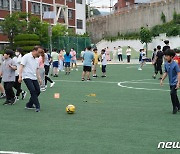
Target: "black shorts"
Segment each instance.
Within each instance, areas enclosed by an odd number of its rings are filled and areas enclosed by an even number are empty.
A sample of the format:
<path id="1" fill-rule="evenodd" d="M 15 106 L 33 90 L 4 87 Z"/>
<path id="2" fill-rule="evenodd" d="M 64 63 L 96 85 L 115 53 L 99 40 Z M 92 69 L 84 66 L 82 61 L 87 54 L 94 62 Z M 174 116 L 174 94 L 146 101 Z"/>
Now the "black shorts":
<path id="1" fill-rule="evenodd" d="M 105 73 L 106 71 L 106 65 L 102 65 L 102 72 Z"/>
<path id="2" fill-rule="evenodd" d="M 70 62 L 65 62 L 65 67 L 70 67 Z"/>
<path id="3" fill-rule="evenodd" d="M 83 71 L 86 72 L 91 72 L 91 66 L 83 66 Z"/>
<path id="4" fill-rule="evenodd" d="M 0 84 L 2 81 L 2 77 L 0 77 Z"/>

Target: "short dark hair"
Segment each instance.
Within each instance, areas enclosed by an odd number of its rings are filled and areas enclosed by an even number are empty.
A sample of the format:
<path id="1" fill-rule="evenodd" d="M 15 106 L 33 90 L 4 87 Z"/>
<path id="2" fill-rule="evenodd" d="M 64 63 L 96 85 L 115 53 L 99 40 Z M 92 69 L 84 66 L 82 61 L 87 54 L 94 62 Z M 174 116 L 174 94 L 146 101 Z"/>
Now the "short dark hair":
<path id="1" fill-rule="evenodd" d="M 14 51 L 10 49 L 6 49 L 4 54 L 6 54 L 10 56 L 11 59 L 14 55 Z"/>
<path id="2" fill-rule="evenodd" d="M 41 46 L 34 46 L 33 51 L 35 50 L 36 52 L 39 48 L 43 49 L 42 48 Z"/>
<path id="3" fill-rule="evenodd" d="M 164 42 L 166 45 L 169 44 L 169 40 L 165 40 Z"/>
<path id="4" fill-rule="evenodd" d="M 105 53 L 105 49 L 102 49 L 101 52 Z"/>
<path id="5" fill-rule="evenodd" d="M 55 48 L 52 49 L 54 50 L 52 51 L 57 52 L 57 49 Z"/>
<path id="6" fill-rule="evenodd" d="M 16 50 L 22 54 L 23 53 L 23 49 L 19 47 L 16 49 Z"/>
<path id="7" fill-rule="evenodd" d="M 87 49 L 90 50 L 93 48 L 90 46 L 88 46 Z"/>
<path id="8" fill-rule="evenodd" d="M 175 53 L 180 53 L 180 49 L 176 49 L 176 51 L 174 48 Z"/>
<path id="9" fill-rule="evenodd" d="M 154 48 L 154 52 L 155 51 L 158 49 Z"/>
<path id="10" fill-rule="evenodd" d="M 171 49 L 167 49 L 164 53 L 165 57 L 166 56 L 174 57 L 176 55 L 175 51 Z"/>
<path id="11" fill-rule="evenodd" d="M 96 48 L 94 49 L 93 50 L 93 51 L 97 51 L 97 48 Z"/>
<path id="12" fill-rule="evenodd" d="M 161 48 L 160 44 L 159 46 L 158 44 L 157 49 L 160 50 Z"/>

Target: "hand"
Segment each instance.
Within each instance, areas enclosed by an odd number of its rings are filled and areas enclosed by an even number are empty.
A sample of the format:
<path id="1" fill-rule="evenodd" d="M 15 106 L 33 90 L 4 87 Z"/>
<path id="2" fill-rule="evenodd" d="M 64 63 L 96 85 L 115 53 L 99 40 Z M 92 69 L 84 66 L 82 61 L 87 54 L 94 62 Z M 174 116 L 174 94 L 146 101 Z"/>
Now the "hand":
<path id="1" fill-rule="evenodd" d="M 41 86 L 42 84 L 42 80 L 40 78 L 39 83 Z"/>
<path id="2" fill-rule="evenodd" d="M 21 83 L 22 81 L 22 77 L 19 77 L 18 82 Z"/>
<path id="3" fill-rule="evenodd" d="M 160 86 L 163 86 L 163 80 L 160 81 Z"/>
<path id="4" fill-rule="evenodd" d="M 177 89 L 179 89 L 180 87 L 180 83 L 177 83 L 176 88 Z"/>

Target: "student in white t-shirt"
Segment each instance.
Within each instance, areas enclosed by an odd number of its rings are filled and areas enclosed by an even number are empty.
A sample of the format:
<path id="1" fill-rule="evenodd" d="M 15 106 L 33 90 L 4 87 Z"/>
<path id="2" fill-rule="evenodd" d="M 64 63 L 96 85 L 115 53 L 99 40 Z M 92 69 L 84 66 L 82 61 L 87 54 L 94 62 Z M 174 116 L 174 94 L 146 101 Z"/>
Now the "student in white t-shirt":
<path id="1" fill-rule="evenodd" d="M 121 46 L 118 46 L 118 56 L 119 62 L 122 61 L 123 61 L 122 53 L 122 49 Z"/>
<path id="2" fill-rule="evenodd" d="M 130 63 L 131 55 L 131 47 L 129 45 L 126 51 L 127 59 L 127 63 Z"/>
<path id="3" fill-rule="evenodd" d="M 101 57 L 102 71 L 102 76 L 100 77 L 106 77 L 106 69 L 107 61 L 105 52 L 107 52 L 103 49 L 102 49 L 101 53 L 102 57 L 101 55 L 102 59 Z"/>

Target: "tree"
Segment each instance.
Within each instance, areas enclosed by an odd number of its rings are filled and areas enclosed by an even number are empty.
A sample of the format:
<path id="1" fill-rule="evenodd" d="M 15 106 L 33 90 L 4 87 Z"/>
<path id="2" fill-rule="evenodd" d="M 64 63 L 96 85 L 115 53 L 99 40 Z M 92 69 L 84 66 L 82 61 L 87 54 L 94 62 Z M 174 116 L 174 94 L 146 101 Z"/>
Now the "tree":
<path id="1" fill-rule="evenodd" d="M 57 39 L 59 37 L 57 36 L 62 36 L 66 35 L 68 31 L 66 27 L 64 25 L 60 24 L 56 24 L 56 25 L 52 27 L 52 35 L 53 39 Z"/>
<path id="2" fill-rule="evenodd" d="M 22 19 L 20 15 L 20 13 L 14 13 L 10 15 L 7 15 L 4 20 L 0 23 L 1 28 L 4 34 L 7 35 L 8 38 L 10 43 L 10 48 L 14 47 L 13 46 L 14 38 L 16 35 L 25 31 L 26 23 L 26 21 L 24 20 L 19 20 Z"/>
<path id="3" fill-rule="evenodd" d="M 148 43 L 152 42 L 152 37 L 151 33 L 149 29 L 144 27 L 141 27 L 140 34 L 140 40 L 142 44 L 146 43 L 146 54 L 147 56 L 148 47 Z"/>

